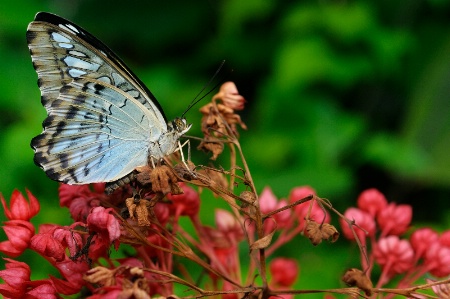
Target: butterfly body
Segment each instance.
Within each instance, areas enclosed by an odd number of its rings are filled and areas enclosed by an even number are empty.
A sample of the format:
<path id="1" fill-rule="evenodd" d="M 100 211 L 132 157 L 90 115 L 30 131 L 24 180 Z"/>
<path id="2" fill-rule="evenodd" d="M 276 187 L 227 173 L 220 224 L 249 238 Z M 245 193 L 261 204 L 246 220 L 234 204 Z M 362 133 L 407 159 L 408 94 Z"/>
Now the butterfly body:
<path id="1" fill-rule="evenodd" d="M 178 139 L 191 128 L 182 117 L 168 122 L 161 107 L 149 90 L 143 84 L 110 49 L 86 31 L 64 19 L 48 13 L 38 13 L 27 29 L 27 39 L 34 66 L 38 74 L 38 84 L 41 91 L 41 101 L 48 115 L 43 124 L 44 131 L 32 140 L 31 145 L 35 152 L 35 163 L 41 167 L 51 179 L 71 184 L 80 184 L 115 181 L 125 176 L 138 167 L 148 165 L 150 159 L 161 159 L 177 150 Z"/>

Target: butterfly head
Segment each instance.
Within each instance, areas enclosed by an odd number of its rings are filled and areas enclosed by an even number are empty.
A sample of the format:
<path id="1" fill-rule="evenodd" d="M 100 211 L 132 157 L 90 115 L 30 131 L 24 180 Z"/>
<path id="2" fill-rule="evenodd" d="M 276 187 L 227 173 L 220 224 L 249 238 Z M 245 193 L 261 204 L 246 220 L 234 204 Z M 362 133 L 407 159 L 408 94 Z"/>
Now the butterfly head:
<path id="1" fill-rule="evenodd" d="M 179 118 L 177 117 L 172 121 L 168 123 L 169 131 L 176 131 L 179 135 L 179 136 L 183 135 L 191 128 L 192 124 L 187 124 L 187 123 L 185 118 Z"/>

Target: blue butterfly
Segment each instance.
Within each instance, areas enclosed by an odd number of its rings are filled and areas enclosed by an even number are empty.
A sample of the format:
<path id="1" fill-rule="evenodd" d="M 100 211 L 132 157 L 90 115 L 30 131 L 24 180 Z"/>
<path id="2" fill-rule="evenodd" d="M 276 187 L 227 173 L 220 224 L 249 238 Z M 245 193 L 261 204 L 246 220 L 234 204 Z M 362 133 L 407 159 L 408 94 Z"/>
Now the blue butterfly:
<path id="1" fill-rule="evenodd" d="M 29 25 L 26 36 L 34 67 L 38 75 L 38 84 L 41 91 L 41 102 L 49 114 L 43 123 L 43 132 L 31 140 L 31 145 L 35 152 L 34 160 L 51 179 L 70 184 L 81 184 L 116 181 L 132 172 L 135 168 L 148 165 L 154 159 L 158 160 L 176 151 L 180 137 L 190 129 L 191 125 L 186 123 L 186 118 L 176 118 L 168 123 L 160 105 L 150 91 L 116 55 L 105 45 L 92 35 L 73 23 L 53 14 L 40 12 Z"/>

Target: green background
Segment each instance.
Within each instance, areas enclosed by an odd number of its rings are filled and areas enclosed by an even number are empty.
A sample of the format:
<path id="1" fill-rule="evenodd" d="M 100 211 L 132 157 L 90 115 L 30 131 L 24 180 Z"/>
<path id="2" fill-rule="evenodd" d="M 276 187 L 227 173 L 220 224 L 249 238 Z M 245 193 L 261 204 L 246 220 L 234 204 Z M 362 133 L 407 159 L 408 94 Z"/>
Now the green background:
<path id="1" fill-rule="evenodd" d="M 42 131 L 41 124 L 46 114 L 40 103 L 40 94 L 25 39 L 26 28 L 38 10 L 55 13 L 76 23 L 96 36 L 116 52 L 155 94 L 169 119 L 179 116 L 213 74 L 222 60 L 227 61 L 219 77 L 235 82 L 240 92 L 247 100 L 246 109 L 240 113 L 249 130 L 241 132 L 241 143 L 258 190 L 269 185 L 278 197 L 287 197 L 291 188 L 302 185 L 309 185 L 316 189 L 319 196 L 328 198 L 341 211 L 354 203 L 358 194 L 366 188 L 377 187 L 389 200 L 414 205 L 414 225 L 432 225 L 439 229 L 449 228 L 450 171 L 450 1 L 441 0 L 383 1 L 268 1 L 256 0 L 200 1 L 36 1 L 16 0 L 0 3 L 0 190 L 8 200 L 14 187 L 24 192 L 26 187 L 39 198 L 42 210 L 35 223 L 44 222 L 69 223 L 68 214 L 58 209 L 57 188 L 33 162 L 33 152 L 29 145 L 31 139 Z M 305 248 L 305 255 L 299 256 L 302 270 L 298 288 L 327 288 L 339 286 L 338 277 L 346 266 L 353 266 L 349 254 L 358 254 L 355 248 L 326 245 L 314 250 L 301 242 L 279 253 L 288 256 L 299 255 L 296 246 Z M 200 136 L 200 104 L 187 114 L 188 121 L 194 124 L 189 135 Z M 206 217 L 217 204 L 217 200 L 205 200 L 203 211 Z M 207 164 L 209 160 L 201 154 L 194 154 L 195 164 Z M 326 255 L 332 249 L 337 255 Z M 317 267 L 322 262 L 327 268 Z"/>

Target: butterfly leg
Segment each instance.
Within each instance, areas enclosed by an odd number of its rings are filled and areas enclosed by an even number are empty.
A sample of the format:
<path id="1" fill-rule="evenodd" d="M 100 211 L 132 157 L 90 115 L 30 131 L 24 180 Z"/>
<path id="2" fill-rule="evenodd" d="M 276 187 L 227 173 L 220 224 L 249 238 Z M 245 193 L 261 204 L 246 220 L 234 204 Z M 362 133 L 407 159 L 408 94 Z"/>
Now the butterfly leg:
<path id="1" fill-rule="evenodd" d="M 190 161 L 191 156 L 190 149 L 190 140 L 188 139 L 182 144 L 178 139 L 178 149 L 176 149 L 180 151 L 181 159 L 182 157 L 182 162 L 186 168 L 193 177 L 197 177 L 196 176 L 190 169 L 187 164 L 185 159 L 184 160 L 183 148 L 187 143 L 188 147 L 188 159 L 187 161 Z"/>
<path id="2" fill-rule="evenodd" d="M 152 165 L 153 170 L 155 168 L 154 157 L 152 156 L 150 156 L 150 160 Z"/>

